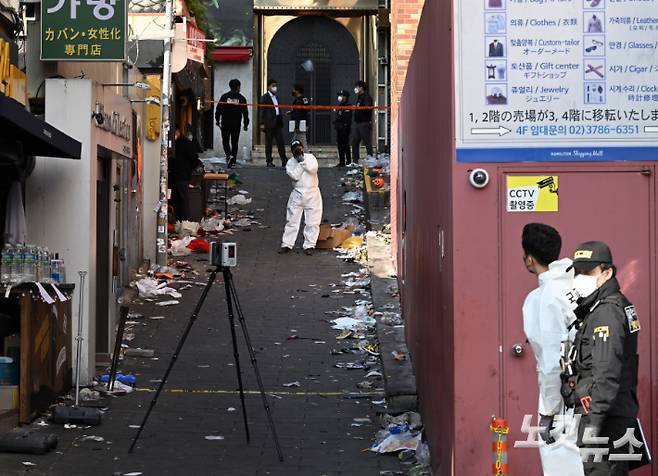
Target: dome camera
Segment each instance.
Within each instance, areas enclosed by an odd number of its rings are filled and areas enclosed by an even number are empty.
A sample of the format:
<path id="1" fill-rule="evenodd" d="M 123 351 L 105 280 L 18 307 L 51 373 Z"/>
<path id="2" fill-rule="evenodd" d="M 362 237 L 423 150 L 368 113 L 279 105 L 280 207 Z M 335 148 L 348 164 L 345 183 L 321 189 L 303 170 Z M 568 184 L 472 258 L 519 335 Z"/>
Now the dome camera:
<path id="1" fill-rule="evenodd" d="M 481 168 L 477 168 L 470 171 L 469 177 L 469 181 L 472 186 L 476 188 L 483 188 L 487 186 L 489 182 L 490 178 L 488 172 Z"/>

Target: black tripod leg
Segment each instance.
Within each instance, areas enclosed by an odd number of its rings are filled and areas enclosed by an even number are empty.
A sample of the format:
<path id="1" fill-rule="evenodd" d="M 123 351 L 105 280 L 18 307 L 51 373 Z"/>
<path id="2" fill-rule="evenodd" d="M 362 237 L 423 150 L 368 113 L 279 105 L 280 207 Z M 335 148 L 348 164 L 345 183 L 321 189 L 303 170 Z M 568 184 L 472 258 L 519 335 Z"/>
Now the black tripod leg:
<path id="1" fill-rule="evenodd" d="M 227 268 L 223 268 L 223 273 L 226 295 L 227 307 L 232 341 L 233 349 L 233 353 L 239 387 L 240 398 L 242 407 L 242 411 L 246 437 L 248 443 L 250 440 L 250 435 L 248 425 L 244 393 L 237 342 L 235 327 L 235 323 L 230 284 L 230 272 Z"/>
<path id="2" fill-rule="evenodd" d="M 254 351 L 239 300 L 232 278 L 232 274 L 229 268 L 224 268 L 224 278 L 226 285 L 230 290 L 231 295 L 235 304 L 235 308 L 249 354 L 252 367 L 253 367 L 263 404 L 276 448 L 280 461 L 283 462 L 284 458 L 280 445 L 277 434 L 271 411 L 265 392 L 261 376 Z"/>
<path id="3" fill-rule="evenodd" d="M 149 417 L 157 402 L 159 396 L 163 389 L 169 375 L 174 365 L 194 323 L 197 318 L 203 304 L 215 280 L 218 271 L 215 268 L 211 273 L 207 284 L 204 289 L 200 298 L 185 328 L 163 377 L 140 426 L 135 436 L 129 449 L 129 452 L 132 453 L 137 442 Z"/>

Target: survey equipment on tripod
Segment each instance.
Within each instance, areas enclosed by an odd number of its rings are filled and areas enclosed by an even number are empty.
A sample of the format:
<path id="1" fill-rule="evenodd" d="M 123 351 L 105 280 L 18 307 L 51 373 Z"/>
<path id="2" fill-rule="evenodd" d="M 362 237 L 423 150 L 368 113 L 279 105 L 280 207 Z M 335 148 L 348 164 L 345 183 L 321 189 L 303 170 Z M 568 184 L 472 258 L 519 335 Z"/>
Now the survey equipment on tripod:
<path id="1" fill-rule="evenodd" d="M 237 244 L 232 242 L 228 243 L 220 242 L 211 242 L 210 244 L 209 261 L 212 266 L 223 267 L 237 267 Z"/>
<path id="2" fill-rule="evenodd" d="M 271 431 L 280 462 L 284 460 L 270 408 L 263 385 L 255 354 L 232 277 L 231 268 L 237 265 L 237 248 L 235 243 L 212 243 L 210 251 L 210 262 L 212 267 L 208 281 L 183 332 L 158 388 L 150 404 L 130 447 L 129 452 L 132 452 L 165 385 L 172 369 L 177 359 L 208 294 L 220 270 L 222 274 L 226 296 L 227 314 L 230 330 L 241 403 L 243 420 L 247 442 L 250 441 L 242 377 L 235 326 L 235 315 L 237 315 L 239 323 L 254 372 L 264 408 L 266 413 L 268 425 Z"/>

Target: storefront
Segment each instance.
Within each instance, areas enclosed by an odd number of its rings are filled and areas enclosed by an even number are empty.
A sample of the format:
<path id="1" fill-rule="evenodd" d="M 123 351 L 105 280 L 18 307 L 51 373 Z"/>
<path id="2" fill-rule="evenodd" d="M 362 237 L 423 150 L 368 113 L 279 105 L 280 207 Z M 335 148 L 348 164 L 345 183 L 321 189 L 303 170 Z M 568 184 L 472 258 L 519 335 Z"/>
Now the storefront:
<path id="1" fill-rule="evenodd" d="M 129 99 L 116 95 L 112 90 L 90 80 L 76 79 L 47 79 L 46 84 L 46 120 L 77 139 L 83 145 L 79 162 L 38 159 L 32 176 L 27 185 L 27 231 L 32 240 L 57 250 L 65 261 L 69 281 L 77 283 L 79 271 L 87 271 L 83 316 L 83 342 L 81 381 L 86 384 L 93 375 L 97 354 L 106 354 L 109 350 L 115 322 L 116 304 L 126 277 L 120 275 L 120 261 L 127 248 L 128 233 L 123 232 L 128 225 L 121 207 L 127 207 L 126 199 L 136 171 L 134 140 L 135 117 Z M 75 305 L 72 332 L 76 333 L 77 309 Z"/>

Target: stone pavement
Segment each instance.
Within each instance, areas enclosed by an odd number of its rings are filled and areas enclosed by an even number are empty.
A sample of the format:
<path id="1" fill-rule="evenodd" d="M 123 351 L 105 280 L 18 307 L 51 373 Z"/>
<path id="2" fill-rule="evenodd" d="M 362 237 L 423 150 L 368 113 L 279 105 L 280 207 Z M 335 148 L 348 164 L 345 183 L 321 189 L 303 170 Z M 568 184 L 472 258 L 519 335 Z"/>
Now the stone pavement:
<path id="1" fill-rule="evenodd" d="M 144 475 L 367 475 L 393 474 L 404 469 L 394 456 L 380 455 L 365 451 L 379 427 L 376 413 L 384 408 L 371 402 L 381 399 L 381 388 L 357 397 L 356 383 L 364 380 L 365 371 L 335 368 L 337 362 L 350 362 L 366 358 L 355 354 L 331 355 L 331 349 L 344 347 L 348 343 L 336 340 L 325 312 L 354 304 L 355 295 L 331 293 L 331 283 L 341 283 L 341 274 L 357 270 L 358 265 L 341 262 L 332 251 L 320 251 L 310 258 L 297 251 L 288 255 L 277 255 L 291 183 L 281 169 L 238 169 L 244 188 L 252 193 L 251 208 L 264 227 L 236 233 L 230 240 L 238 243 L 239 266 L 233 274 L 262 375 L 268 396 L 286 461 L 279 464 L 253 373 L 239 329 L 240 350 L 252 443 L 245 443 L 222 281 L 213 287 L 133 455 L 127 452 L 130 442 L 153 394 L 141 390 L 112 400 L 101 427 L 67 430 L 54 424 L 38 429 L 59 434 L 58 451 L 42 456 L 0 454 L 0 475 L 108 475 L 140 472 Z M 131 306 L 131 310 L 147 316 L 136 327 L 136 336 L 130 347 L 154 348 L 156 359 L 126 357 L 119 370 L 136 374 L 138 389 L 155 389 L 202 288 L 184 290 L 180 305 L 160 308 L 149 302 Z M 341 222 L 347 210 L 341 202 L 340 170 L 324 169 L 320 171 L 326 222 Z M 83 435 L 103 436 L 105 442 L 80 441 Z M 197 254 L 190 259 L 200 270 L 205 264 Z M 355 418 L 369 418 L 372 422 L 352 427 Z M 207 435 L 222 435 L 225 440 L 207 441 Z M 301 384 L 299 388 L 282 386 L 295 380 Z M 37 466 L 25 467 L 21 462 L 33 462 Z M 149 320 L 150 316 L 166 316 L 160 320 Z M 301 338 L 287 340 L 294 333 Z"/>

